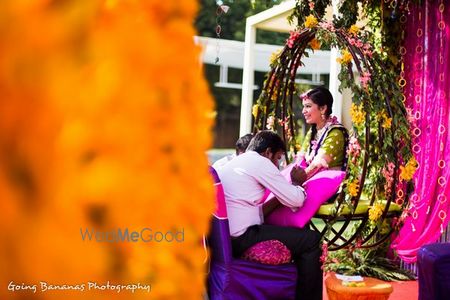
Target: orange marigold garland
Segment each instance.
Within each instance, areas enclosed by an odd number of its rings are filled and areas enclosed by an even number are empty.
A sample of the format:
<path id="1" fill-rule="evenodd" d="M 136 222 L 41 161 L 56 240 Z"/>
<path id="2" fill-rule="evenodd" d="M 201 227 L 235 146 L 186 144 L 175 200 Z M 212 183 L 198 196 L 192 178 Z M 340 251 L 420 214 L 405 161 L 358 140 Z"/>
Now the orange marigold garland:
<path id="1" fill-rule="evenodd" d="M 202 76 L 198 58 L 199 50 L 193 43 L 194 30 L 192 24 L 197 8 L 196 1 L 123 0 L 61 1 L 23 1 L 3 0 L 0 6 L 0 49 L 0 208 L 2 212 L 0 236 L 0 285 L 6 288 L 10 282 L 36 284 L 43 281 L 53 284 L 79 284 L 89 282 L 123 284 L 134 283 L 151 284 L 151 292 L 108 292 L 124 299 L 199 299 L 203 292 L 205 269 L 204 262 L 205 254 L 201 242 L 202 234 L 207 231 L 210 213 L 213 209 L 213 187 L 207 168 L 206 150 L 210 148 L 213 104 Z M 146 227 L 161 232 L 184 230 L 184 242 L 151 242 L 107 243 L 81 241 L 80 228 L 87 228 L 102 231 L 122 229 L 139 230 Z M 106 298 L 108 291 L 87 292 L 61 291 L 34 293 L 30 291 L 12 292 L 2 287 L 0 298 L 59 299 L 70 294 L 79 299 Z"/>

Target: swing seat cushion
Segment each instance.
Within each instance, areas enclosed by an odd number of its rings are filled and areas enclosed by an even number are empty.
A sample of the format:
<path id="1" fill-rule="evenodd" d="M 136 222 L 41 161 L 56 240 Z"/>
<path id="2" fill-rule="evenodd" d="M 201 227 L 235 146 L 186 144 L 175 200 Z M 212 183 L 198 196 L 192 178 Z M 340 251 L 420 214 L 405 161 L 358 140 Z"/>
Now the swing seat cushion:
<path id="1" fill-rule="evenodd" d="M 363 215 L 367 213 L 369 209 L 370 205 L 369 206 L 370 202 L 371 201 L 362 199 L 358 202 L 358 204 L 353 214 L 356 215 Z M 316 214 L 318 216 L 332 216 L 334 213 L 334 209 L 335 203 L 330 203 L 332 204 L 327 204 L 321 205 L 319 209 Z M 401 206 L 393 202 L 391 202 L 389 208 L 389 212 L 401 212 Z M 351 214 L 351 211 L 349 207 L 345 206 L 342 210 L 340 214 L 341 215 L 347 215 Z M 384 205 L 386 204 L 386 200 L 384 200 L 380 202 Z"/>
<path id="2" fill-rule="evenodd" d="M 337 192 L 346 174 L 344 171 L 334 170 L 326 170 L 318 173 L 303 184 L 307 196 L 303 205 L 297 211 L 293 212 L 290 208 L 283 206 L 275 210 L 266 218 L 265 223 L 275 225 L 284 226 L 303 227 L 309 222 L 321 205 L 325 202 Z"/>

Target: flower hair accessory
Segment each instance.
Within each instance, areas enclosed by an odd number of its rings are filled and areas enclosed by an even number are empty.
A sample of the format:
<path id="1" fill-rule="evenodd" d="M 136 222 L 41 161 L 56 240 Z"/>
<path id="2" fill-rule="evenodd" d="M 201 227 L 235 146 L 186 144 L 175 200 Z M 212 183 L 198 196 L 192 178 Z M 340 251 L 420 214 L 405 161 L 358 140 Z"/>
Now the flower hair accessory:
<path id="1" fill-rule="evenodd" d="M 303 100 L 309 98 L 308 94 L 311 92 L 311 89 L 308 90 L 300 95 L 299 98 Z"/>

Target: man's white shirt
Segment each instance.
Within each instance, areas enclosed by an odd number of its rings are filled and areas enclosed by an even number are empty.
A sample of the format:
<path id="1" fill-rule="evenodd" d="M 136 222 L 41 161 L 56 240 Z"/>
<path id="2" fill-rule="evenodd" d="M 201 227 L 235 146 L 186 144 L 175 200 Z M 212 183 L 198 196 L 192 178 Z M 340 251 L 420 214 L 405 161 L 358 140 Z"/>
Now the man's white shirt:
<path id="1" fill-rule="evenodd" d="M 301 186 L 295 186 L 288 182 L 273 163 L 267 158 L 254 151 L 248 151 L 236 157 L 217 170 L 219 176 L 224 190 L 231 235 L 238 236 L 244 233 L 249 226 L 263 224 L 262 203 L 262 199 L 265 193 L 268 188 L 282 204 L 288 207 L 297 208 L 303 205 L 305 198 L 305 192 Z"/>

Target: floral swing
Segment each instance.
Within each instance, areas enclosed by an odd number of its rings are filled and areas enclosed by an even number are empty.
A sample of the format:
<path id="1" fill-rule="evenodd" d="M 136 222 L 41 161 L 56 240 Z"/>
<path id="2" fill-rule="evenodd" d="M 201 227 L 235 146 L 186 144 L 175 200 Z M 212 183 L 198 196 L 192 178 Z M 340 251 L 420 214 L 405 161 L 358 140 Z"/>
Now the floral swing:
<path id="1" fill-rule="evenodd" d="M 301 139 L 298 134 L 302 126 L 299 112 L 295 108 L 294 103 L 300 101 L 295 83 L 297 69 L 301 67 L 303 57 L 308 56 L 307 49 L 316 49 L 334 47 L 341 49 L 342 56 L 338 60 L 342 67 L 338 77 L 341 83 L 340 89 L 349 88 L 352 93 L 351 115 L 352 125 L 347 152 L 347 165 L 344 179 L 333 202 L 322 204 L 313 217 L 320 220 L 310 223 L 313 229 L 320 232 L 329 250 L 336 250 L 355 245 L 364 248 L 374 247 L 384 242 L 395 229 L 399 227 L 405 215 L 408 204 L 408 195 L 412 187 L 410 183 L 417 165 L 410 148 L 409 125 L 402 92 L 395 75 L 390 72 L 382 58 L 373 48 L 369 42 L 369 34 L 354 25 L 347 29 L 343 27 L 337 28 L 330 22 L 320 22 L 312 14 L 305 18 L 303 25 L 291 33 L 284 48 L 271 58 L 271 69 L 265 81 L 262 93 L 253 107 L 254 131 L 270 128 L 280 133 L 290 151 L 285 157 L 288 164 L 298 151 Z M 359 77 L 354 75 L 354 67 Z"/>

